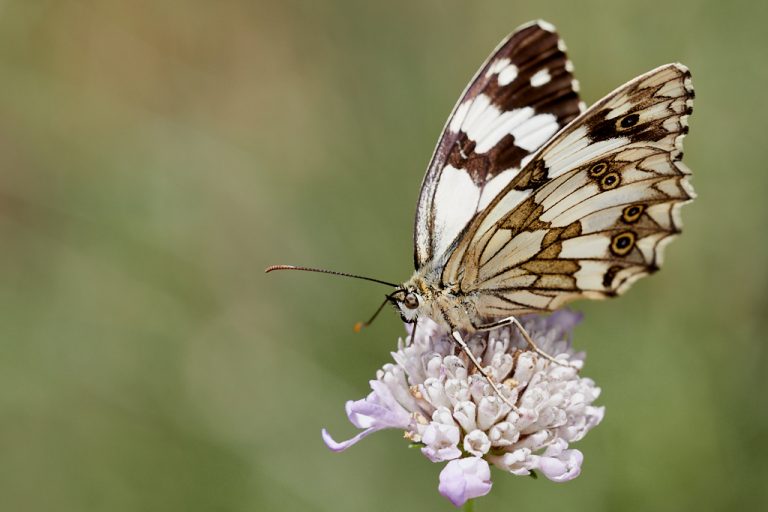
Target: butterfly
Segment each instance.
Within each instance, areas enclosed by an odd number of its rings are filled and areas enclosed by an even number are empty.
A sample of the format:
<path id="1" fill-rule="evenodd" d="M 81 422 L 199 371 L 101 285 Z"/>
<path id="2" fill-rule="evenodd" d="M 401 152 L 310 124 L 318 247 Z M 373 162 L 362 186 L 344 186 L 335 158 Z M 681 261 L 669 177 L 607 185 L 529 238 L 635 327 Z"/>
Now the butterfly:
<path id="1" fill-rule="evenodd" d="M 683 163 L 682 139 L 687 133 L 694 95 L 690 72 L 682 64 L 667 64 L 634 78 L 588 108 L 580 100 L 572 65 L 565 53 L 565 46 L 551 23 L 537 21 L 521 26 L 500 43 L 470 82 L 449 117 L 422 182 L 417 207 L 414 235 L 415 273 L 401 285 L 370 279 L 396 287 L 387 297 L 407 323 L 427 317 L 449 330 L 464 348 L 461 335 L 515 323 L 518 315 L 552 311 L 577 298 L 599 299 L 621 295 L 638 279 L 660 269 L 664 248 L 681 230 L 680 207 L 694 198 L 689 169 Z"/>

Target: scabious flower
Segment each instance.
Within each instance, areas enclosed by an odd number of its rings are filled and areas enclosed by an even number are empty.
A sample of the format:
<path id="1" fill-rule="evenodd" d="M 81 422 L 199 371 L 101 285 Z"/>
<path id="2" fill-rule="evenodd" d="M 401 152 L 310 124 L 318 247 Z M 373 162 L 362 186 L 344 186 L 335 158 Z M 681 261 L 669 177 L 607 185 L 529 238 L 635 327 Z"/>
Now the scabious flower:
<path id="1" fill-rule="evenodd" d="M 501 399 L 446 332 L 441 332 L 437 324 L 427 319 L 419 319 L 417 330 L 398 342 L 398 350 L 392 353 L 394 363 L 385 364 L 370 383 L 372 391 L 365 399 L 346 402 L 346 412 L 352 424 L 364 430 L 347 441 L 337 442 L 323 429 L 322 436 L 330 450 L 342 451 L 373 432 L 387 428 L 402 429 L 407 440 L 420 446 L 423 454 L 433 462 L 447 462 L 440 475 L 438 491 L 458 507 L 468 500 L 486 494 L 491 490 L 490 464 L 515 475 L 528 475 L 536 471 L 552 481 L 563 482 L 576 478 L 580 473 L 583 456 L 579 450 L 569 448 L 570 443 L 579 440 L 603 418 L 604 408 L 591 405 L 601 392 L 592 380 L 578 375 L 584 363 L 584 354 L 573 352 L 570 342 L 571 329 L 581 320 L 579 314 L 564 309 L 549 316 L 527 315 L 521 322 L 542 351 L 555 357 L 560 364 L 554 363 L 532 352 L 516 329 L 509 327 L 469 336 L 465 341 L 486 371 L 498 384 L 507 401 Z"/>

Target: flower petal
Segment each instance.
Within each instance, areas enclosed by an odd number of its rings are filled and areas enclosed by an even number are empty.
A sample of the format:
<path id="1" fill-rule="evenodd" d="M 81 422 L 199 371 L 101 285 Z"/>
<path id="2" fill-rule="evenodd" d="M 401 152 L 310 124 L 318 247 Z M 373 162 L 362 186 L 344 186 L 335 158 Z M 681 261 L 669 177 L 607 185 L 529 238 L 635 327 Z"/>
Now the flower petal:
<path id="1" fill-rule="evenodd" d="M 373 380 L 369 382 L 373 391 L 364 399 L 356 401 L 348 401 L 346 405 L 346 412 L 351 422 L 359 428 L 367 428 L 371 427 L 382 428 L 405 428 L 409 426 L 411 418 L 409 413 L 396 399 L 387 385 L 377 380 Z"/>
<path id="2" fill-rule="evenodd" d="M 460 429 L 455 425 L 448 425 L 432 421 L 425 430 L 422 436 L 422 441 L 425 445 L 421 450 L 423 454 L 433 462 L 440 462 L 455 459 L 461 456 L 461 451 L 457 446 L 460 436 Z"/>
<path id="3" fill-rule="evenodd" d="M 405 408 L 397 402 L 388 386 L 379 381 L 371 381 L 372 392 L 366 398 L 355 401 L 348 401 L 345 406 L 348 418 L 353 425 L 364 430 L 348 440 L 340 442 L 335 441 L 325 429 L 322 430 L 322 436 L 325 443 L 332 451 L 339 452 L 345 450 L 373 432 L 387 428 L 400 428 L 405 429 L 409 427 L 411 422 L 411 416 Z"/>
<path id="4" fill-rule="evenodd" d="M 490 478 L 490 468 L 486 461 L 478 457 L 469 457 L 461 459 L 450 461 L 440 473 L 439 492 L 457 507 L 464 505 L 467 500 L 486 495 L 490 492 L 492 485 Z"/>
<path id="5" fill-rule="evenodd" d="M 346 409 L 348 417 L 351 423 L 359 428 L 405 428 L 409 425 L 410 417 L 407 413 L 393 410 L 373 402 L 368 399 L 347 402 Z"/>
<path id="6" fill-rule="evenodd" d="M 325 429 L 322 429 L 321 433 L 323 440 L 328 447 L 330 449 L 335 452 L 340 452 L 345 450 L 370 434 L 380 429 L 370 428 L 359 433 L 355 436 L 345 441 L 340 442 L 336 442 Z"/>
<path id="7" fill-rule="evenodd" d="M 564 482 L 572 480 L 579 476 L 583 459 L 583 455 L 579 450 L 574 449 L 563 451 L 554 456 L 548 456 L 547 452 L 536 460 L 536 466 L 546 478 L 555 482 Z"/>
<path id="8" fill-rule="evenodd" d="M 481 457 L 489 451 L 491 447 L 491 442 L 485 432 L 481 430 L 474 430 L 465 435 L 464 440 L 464 450 L 469 453 L 478 457 Z"/>

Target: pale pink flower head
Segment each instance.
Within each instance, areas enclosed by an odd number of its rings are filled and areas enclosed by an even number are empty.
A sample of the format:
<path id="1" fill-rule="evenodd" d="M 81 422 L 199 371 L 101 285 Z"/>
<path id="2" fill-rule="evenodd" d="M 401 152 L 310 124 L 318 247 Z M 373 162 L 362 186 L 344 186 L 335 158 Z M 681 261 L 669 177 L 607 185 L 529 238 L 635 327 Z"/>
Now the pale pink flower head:
<path id="1" fill-rule="evenodd" d="M 441 332 L 433 321 L 420 320 L 416 331 L 398 343 L 398 350 L 392 353 L 394 363 L 385 364 L 371 383 L 372 392 L 364 399 L 347 402 L 347 414 L 351 422 L 362 431 L 347 441 L 337 442 L 323 429 L 323 439 L 333 451 L 342 451 L 373 432 L 386 428 L 402 429 L 407 439 L 421 447 L 422 453 L 432 462 L 447 463 L 440 475 L 438 491 L 458 507 L 468 500 L 487 494 L 491 488 L 489 463 L 514 475 L 527 475 L 536 472 L 557 483 L 571 480 L 580 474 L 583 456 L 579 450 L 568 448 L 602 420 L 605 408 L 592 405 L 601 392 L 592 380 L 580 375 L 585 354 L 572 351 L 570 341 L 571 331 L 581 318 L 579 314 L 565 310 L 547 316 L 530 315 L 520 320 L 541 349 L 564 364 L 553 363 L 531 351 L 517 331 L 510 328 L 475 334 L 465 340 L 486 371 L 500 384 L 506 400 L 502 400 L 456 345 L 448 333 Z"/>

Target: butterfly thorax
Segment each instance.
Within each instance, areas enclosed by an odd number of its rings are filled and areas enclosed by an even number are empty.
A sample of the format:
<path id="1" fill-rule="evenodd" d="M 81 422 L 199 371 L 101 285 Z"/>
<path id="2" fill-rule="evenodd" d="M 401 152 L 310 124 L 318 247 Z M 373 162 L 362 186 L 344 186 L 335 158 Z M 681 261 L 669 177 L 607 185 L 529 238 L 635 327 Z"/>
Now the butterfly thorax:
<path id="1" fill-rule="evenodd" d="M 419 269 L 401 288 L 405 295 L 412 294 L 418 299 L 416 308 L 410 307 L 403 300 L 396 300 L 396 305 L 405 321 L 413 321 L 422 318 L 429 318 L 447 329 L 471 332 L 475 330 L 475 326 L 480 324 L 474 304 L 474 293 L 463 293 L 458 284 L 446 284 L 441 282 L 438 272 L 430 269 Z"/>

